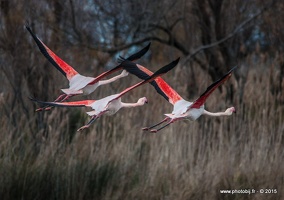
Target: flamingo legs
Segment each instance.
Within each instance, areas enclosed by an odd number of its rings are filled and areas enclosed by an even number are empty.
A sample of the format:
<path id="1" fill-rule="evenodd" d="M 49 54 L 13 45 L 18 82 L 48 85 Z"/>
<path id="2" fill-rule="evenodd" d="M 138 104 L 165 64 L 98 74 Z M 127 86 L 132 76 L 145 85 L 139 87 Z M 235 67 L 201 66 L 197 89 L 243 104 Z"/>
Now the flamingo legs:
<path id="1" fill-rule="evenodd" d="M 71 95 L 63 94 L 59 96 L 53 101 L 56 102 L 62 102 L 68 99 L 73 96 L 74 96 L 76 95 Z M 41 111 L 45 111 L 52 110 L 50 109 L 54 106 L 46 106 L 36 109 L 36 112 Z"/>
<path id="2" fill-rule="evenodd" d="M 92 116 L 90 121 L 85 125 L 78 129 L 77 131 L 80 131 L 84 129 L 89 127 L 94 121 L 95 123 L 96 118 L 97 119 L 102 115 L 107 112 L 109 111 L 107 110 L 105 110 L 99 113 L 100 114 L 94 115 Z"/>
<path id="3" fill-rule="evenodd" d="M 173 118 L 167 117 L 165 118 L 160 122 L 156 124 L 149 127 L 142 128 L 142 130 L 149 131 L 153 133 L 155 133 L 161 130 L 162 129 L 163 129 L 179 119 L 181 118 Z M 165 122 L 166 122 L 167 122 L 166 124 L 157 129 L 152 129 L 155 127 Z"/>
<path id="4" fill-rule="evenodd" d="M 94 121 L 100 117 L 96 115 L 95 115 L 93 116 L 92 116 L 90 121 L 85 125 L 78 129 L 77 131 L 80 131 L 87 128 L 94 122 L 96 122 Z"/>
<path id="5" fill-rule="evenodd" d="M 153 128 L 160 125 L 161 124 L 169 120 L 171 118 L 167 117 L 165 118 L 160 122 L 151 126 L 142 128 L 142 130 L 147 131 L 149 131 L 149 129 L 152 133 L 152 129 Z M 155 129 L 153 129 L 153 130 L 157 130 Z M 156 131 L 153 131 L 153 133 L 154 132 Z"/>

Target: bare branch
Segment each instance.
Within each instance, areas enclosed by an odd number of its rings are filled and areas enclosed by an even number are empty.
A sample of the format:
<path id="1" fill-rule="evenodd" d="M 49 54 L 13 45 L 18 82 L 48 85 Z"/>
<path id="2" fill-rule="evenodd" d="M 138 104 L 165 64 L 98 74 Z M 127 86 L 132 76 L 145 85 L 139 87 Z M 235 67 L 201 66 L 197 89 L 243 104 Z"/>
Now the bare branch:
<path id="1" fill-rule="evenodd" d="M 187 62 L 192 58 L 196 56 L 196 54 L 197 54 L 202 51 L 216 46 L 220 44 L 225 42 L 233 37 L 240 32 L 243 27 L 244 27 L 252 21 L 259 16 L 270 7 L 273 5 L 274 1 L 273 0 L 270 4 L 264 7 L 258 12 L 256 13 L 252 16 L 244 21 L 236 27 L 233 31 L 223 38 L 217 41 L 210 44 L 201 46 L 196 49 L 191 53 L 182 61 L 182 65 L 183 65 Z"/>
<path id="2" fill-rule="evenodd" d="M 75 15 L 73 0 L 68 1 L 70 2 L 71 13 L 71 17 L 72 27 L 74 31 L 78 37 L 81 42 L 82 38 L 80 32 L 81 31 L 78 31 L 76 22 Z"/>

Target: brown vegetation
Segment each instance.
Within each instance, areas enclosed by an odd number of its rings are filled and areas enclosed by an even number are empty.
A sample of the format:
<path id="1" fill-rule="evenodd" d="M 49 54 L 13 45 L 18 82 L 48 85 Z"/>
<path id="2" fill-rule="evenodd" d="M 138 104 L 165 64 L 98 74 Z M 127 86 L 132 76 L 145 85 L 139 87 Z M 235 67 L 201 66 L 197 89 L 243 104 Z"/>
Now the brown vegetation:
<path id="1" fill-rule="evenodd" d="M 284 199 L 284 193 L 284 100 L 283 21 L 283 3 L 279 1 L 265 1 L 265 6 L 258 0 L 235 4 L 231 1 L 166 1 L 162 4 L 145 1 L 136 4 L 132 1 L 113 2 L 96 0 L 92 1 L 22 1 L 0 1 L 0 77 L 2 85 L 0 89 L 0 113 L 1 117 L 0 138 L 0 199 L 178 199 Z M 171 112 L 171 106 L 148 85 L 136 89 L 123 97 L 126 102 L 136 101 L 138 97 L 147 96 L 149 104 L 139 108 L 122 110 L 113 116 L 103 116 L 87 130 L 81 133 L 75 131 L 89 120 L 83 108 L 56 108 L 49 112 L 34 113 L 36 105 L 28 100 L 28 96 L 34 96 L 43 100 L 52 100 L 60 93 L 59 89 L 66 87 L 67 83 L 62 76 L 40 53 L 31 37 L 24 28 L 25 20 L 29 21 L 38 36 L 52 49 L 81 73 L 86 75 L 95 76 L 106 70 L 105 66 L 115 66 L 113 60 L 118 52 L 122 55 L 130 54 L 123 51 L 147 41 L 152 41 L 151 52 L 138 62 L 154 71 L 181 54 L 183 61 L 177 68 L 165 75 L 164 79 L 186 99 L 193 100 L 206 89 L 208 85 L 234 64 L 239 64 L 239 68 L 220 90 L 216 90 L 205 105 L 209 111 L 218 111 L 234 105 L 238 113 L 230 117 L 212 118 L 205 116 L 194 122 L 186 121 L 177 122 L 157 134 L 144 133 L 141 128 L 163 118 L 163 114 Z M 88 97 L 96 99 L 118 92 L 140 80 L 130 75 L 117 82 L 101 87 Z M 222 189 L 277 189 L 277 194 L 220 194 Z M 257 14 L 261 9 L 265 10 L 222 43 L 217 43 L 232 33 L 255 9 Z M 257 28 L 267 36 L 268 44 L 263 46 L 260 39 L 255 44 L 249 39 Z M 98 40 L 100 31 L 108 31 L 103 41 Z M 106 22 L 112 23 L 113 29 L 109 30 Z M 214 44 L 208 51 L 206 45 Z M 193 55 L 201 47 L 206 48 Z M 118 21 L 113 21 L 113 16 L 117 16 Z M 73 100 L 87 98 L 77 97 Z M 219 10 L 221 17 L 215 9 Z M 219 2 L 223 2 L 220 8 Z"/>

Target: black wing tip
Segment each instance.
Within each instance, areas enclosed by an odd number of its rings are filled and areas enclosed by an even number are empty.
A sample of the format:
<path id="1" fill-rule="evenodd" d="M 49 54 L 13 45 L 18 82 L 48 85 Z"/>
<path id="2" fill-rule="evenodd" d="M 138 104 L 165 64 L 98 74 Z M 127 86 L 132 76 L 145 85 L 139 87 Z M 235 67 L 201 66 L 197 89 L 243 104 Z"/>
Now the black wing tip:
<path id="1" fill-rule="evenodd" d="M 236 65 L 232 68 L 231 69 L 229 72 L 231 72 L 235 70 L 237 68 L 238 68 L 239 65 Z"/>
<path id="2" fill-rule="evenodd" d="M 221 78 L 219 79 L 222 79 L 226 77 L 231 74 L 232 74 L 233 71 L 237 68 L 238 68 L 238 65 L 236 65 L 232 68 Z"/>
<path id="3" fill-rule="evenodd" d="M 37 36 L 31 29 L 30 27 L 26 25 L 26 28 L 29 32 L 36 43 L 38 47 L 41 52 L 51 64 L 55 66 L 66 78 L 67 76 L 67 75 L 65 71 L 60 67 L 58 63 L 56 63 L 56 61 L 52 58 L 50 54 L 48 53 L 47 48 L 45 45 Z"/>
<path id="4" fill-rule="evenodd" d="M 28 98 L 32 101 L 36 102 L 38 100 L 34 97 L 30 96 Z"/>
<path id="5" fill-rule="evenodd" d="M 31 28 L 29 27 L 31 26 L 25 25 L 25 28 L 30 32 L 32 32 Z"/>
<path id="6" fill-rule="evenodd" d="M 151 42 L 149 42 L 147 46 L 144 47 L 144 48 L 128 57 L 129 58 L 125 58 L 119 55 L 119 58 L 117 60 L 118 63 L 122 63 L 123 61 L 128 60 L 133 61 L 138 59 L 142 57 L 149 49 L 151 45 Z"/>
<path id="7" fill-rule="evenodd" d="M 28 97 L 31 101 L 36 102 L 42 104 L 46 103 L 44 102 L 39 100 L 34 97 L 30 96 L 31 97 Z"/>
<path id="8" fill-rule="evenodd" d="M 139 51 L 133 54 L 127 58 L 126 58 L 126 60 L 133 61 L 137 60 L 139 59 L 147 53 L 150 47 L 151 43 L 150 41 L 148 44 L 148 45 L 143 48 Z M 118 58 L 118 62 L 122 63 L 121 62 L 120 60 L 122 57 L 122 61 L 125 60 L 125 57 L 124 59 L 121 55 L 119 60 Z"/>
<path id="9" fill-rule="evenodd" d="M 171 62 L 174 63 L 176 65 L 177 65 L 180 59 L 180 57 L 179 57 L 175 60 Z"/>
<path id="10" fill-rule="evenodd" d="M 148 78 L 148 80 L 151 79 L 153 79 L 153 77 L 157 77 L 158 76 L 166 73 L 174 68 L 178 63 L 180 59 L 180 57 L 177 58 L 177 59 L 168 64 L 156 71 L 153 75 Z"/>
<path id="11" fill-rule="evenodd" d="M 142 56 L 149 50 L 151 45 L 151 42 L 149 42 L 148 45 L 147 45 L 143 48 L 141 48 L 143 49 L 139 51 L 144 53 L 143 54 L 143 55 L 140 56 Z"/>
<path id="12" fill-rule="evenodd" d="M 27 21 L 25 23 L 25 27 L 29 32 L 33 34 L 33 32 L 32 32 L 30 23 Z"/>
<path id="13" fill-rule="evenodd" d="M 36 42 L 37 43 L 39 42 L 36 40 L 39 40 L 33 31 L 32 31 L 30 26 L 28 25 L 30 24 L 26 24 L 25 27 L 34 39 Z"/>
<path id="14" fill-rule="evenodd" d="M 150 41 L 146 47 L 143 48 L 148 51 L 151 45 L 151 43 Z"/>
<path id="15" fill-rule="evenodd" d="M 216 85 L 223 81 L 228 79 L 231 75 L 234 70 L 239 66 L 237 65 L 235 66 L 228 71 L 225 75 L 218 80 L 213 83 L 208 87 L 207 88 L 205 92 L 200 95 L 201 98 L 203 95 L 204 95 Z"/>
<path id="16" fill-rule="evenodd" d="M 163 68 L 166 69 L 171 70 L 173 68 L 179 63 L 180 57 L 177 58 L 177 59 L 168 64 L 162 68 L 163 70 Z"/>
<path id="17" fill-rule="evenodd" d="M 138 54 L 140 53 L 141 54 L 140 57 L 142 57 L 149 49 L 151 45 L 151 42 L 149 42 L 148 45 L 147 45 L 139 51 L 133 55 Z M 131 56 L 130 55 L 130 57 L 131 57 Z"/>
<path id="18" fill-rule="evenodd" d="M 118 63 L 121 63 L 126 60 L 125 58 L 119 55 L 119 58 L 117 60 Z"/>
<path id="19" fill-rule="evenodd" d="M 30 25 L 29 21 L 26 21 L 25 23 L 25 27 L 26 29 L 30 29 Z"/>

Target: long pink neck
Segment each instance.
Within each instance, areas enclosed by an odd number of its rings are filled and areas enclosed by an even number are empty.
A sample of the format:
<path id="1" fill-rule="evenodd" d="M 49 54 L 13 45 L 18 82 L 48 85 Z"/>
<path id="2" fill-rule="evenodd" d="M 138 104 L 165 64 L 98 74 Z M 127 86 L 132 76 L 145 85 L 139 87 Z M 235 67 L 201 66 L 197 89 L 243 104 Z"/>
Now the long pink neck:
<path id="1" fill-rule="evenodd" d="M 226 112 L 215 112 L 215 113 L 204 110 L 203 114 L 211 116 L 228 116 L 232 114 L 233 113 L 228 112 L 224 111 Z"/>
<path id="2" fill-rule="evenodd" d="M 144 104 L 144 102 L 139 102 L 139 101 L 135 103 L 122 103 L 122 107 L 130 108 L 134 107 L 143 106 Z"/>

